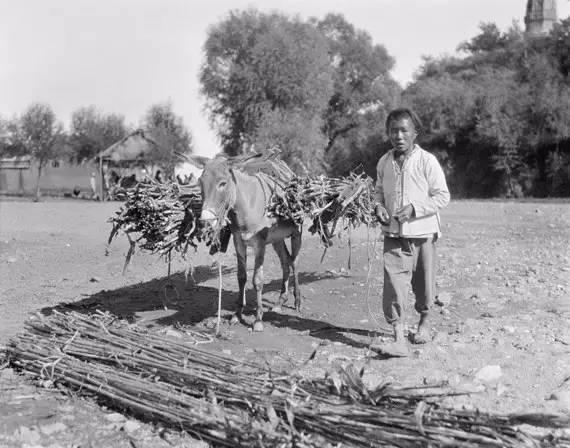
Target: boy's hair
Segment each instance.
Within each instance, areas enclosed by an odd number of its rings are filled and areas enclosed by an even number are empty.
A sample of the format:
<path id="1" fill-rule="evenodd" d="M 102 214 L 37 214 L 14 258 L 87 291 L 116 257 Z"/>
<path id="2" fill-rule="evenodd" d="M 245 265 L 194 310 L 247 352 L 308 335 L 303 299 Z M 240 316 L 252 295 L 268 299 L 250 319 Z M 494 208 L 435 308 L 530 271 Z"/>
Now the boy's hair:
<path id="1" fill-rule="evenodd" d="M 388 115 L 385 122 L 386 132 L 388 135 L 390 124 L 394 121 L 402 119 L 410 119 L 414 125 L 415 129 L 418 134 L 422 131 L 423 126 L 421 120 L 414 111 L 408 108 L 399 108 L 391 111 Z"/>

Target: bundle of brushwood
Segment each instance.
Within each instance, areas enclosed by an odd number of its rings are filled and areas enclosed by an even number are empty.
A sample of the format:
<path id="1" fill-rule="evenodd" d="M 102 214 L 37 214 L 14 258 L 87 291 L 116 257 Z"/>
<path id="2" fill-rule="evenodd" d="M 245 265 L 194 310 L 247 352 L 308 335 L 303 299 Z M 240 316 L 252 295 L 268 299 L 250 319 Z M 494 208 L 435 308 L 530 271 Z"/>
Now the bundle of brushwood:
<path id="1" fill-rule="evenodd" d="M 49 316 L 38 315 L 26 323 L 24 332 L 10 341 L 6 349 L 7 360 L 15 368 L 31 373 L 46 383 L 69 388 L 77 393 L 94 395 L 109 406 L 125 411 L 140 418 L 183 430 L 216 446 L 287 447 L 516 447 L 570 446 L 570 439 L 562 429 L 570 423 L 568 416 L 534 414 L 502 415 L 445 408 L 437 404 L 438 398 L 455 393 L 441 386 L 399 387 L 387 383 L 373 390 L 365 388 L 360 373 L 351 367 L 340 368 L 325 378 L 317 380 L 304 379 L 298 374 L 286 374 L 202 350 L 192 341 L 166 337 L 101 313 L 93 315 L 55 312 Z M 522 430 L 521 424 L 543 426 L 542 432 Z"/>
<path id="2" fill-rule="evenodd" d="M 136 245 L 142 249 L 167 258 L 173 250 L 185 256 L 190 246 L 196 248 L 199 242 L 211 243 L 212 237 L 199 227 L 197 219 L 201 211 L 202 201 L 199 185 L 193 185 L 189 186 L 176 183 L 160 183 L 148 180 L 124 191 L 125 201 L 115 216 L 111 218 L 112 228 L 108 241 L 109 245 L 120 231 L 126 234 L 131 244 L 126 263 L 127 265 Z"/>
<path id="3" fill-rule="evenodd" d="M 330 244 L 330 240 L 335 234 L 340 223 L 341 229 L 363 225 L 376 225 L 376 220 L 373 214 L 372 197 L 372 179 L 364 175 L 351 174 L 350 176 L 342 178 L 331 178 L 323 176 L 313 177 L 295 177 L 281 190 L 276 190 L 272 196 L 268 210 L 269 214 L 291 220 L 298 224 L 302 224 L 308 218 L 313 224 L 308 230 L 312 233 L 318 233 L 325 244 Z"/>

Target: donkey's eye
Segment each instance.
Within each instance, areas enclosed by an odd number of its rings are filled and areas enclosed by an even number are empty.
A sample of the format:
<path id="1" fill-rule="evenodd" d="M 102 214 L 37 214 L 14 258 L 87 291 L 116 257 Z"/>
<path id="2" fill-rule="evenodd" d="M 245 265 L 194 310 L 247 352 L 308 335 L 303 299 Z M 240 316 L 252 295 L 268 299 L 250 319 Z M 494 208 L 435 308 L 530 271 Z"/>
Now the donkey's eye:
<path id="1" fill-rule="evenodd" d="M 227 182 L 226 181 L 222 181 L 218 184 L 218 188 L 221 189 L 225 188 L 227 184 Z"/>

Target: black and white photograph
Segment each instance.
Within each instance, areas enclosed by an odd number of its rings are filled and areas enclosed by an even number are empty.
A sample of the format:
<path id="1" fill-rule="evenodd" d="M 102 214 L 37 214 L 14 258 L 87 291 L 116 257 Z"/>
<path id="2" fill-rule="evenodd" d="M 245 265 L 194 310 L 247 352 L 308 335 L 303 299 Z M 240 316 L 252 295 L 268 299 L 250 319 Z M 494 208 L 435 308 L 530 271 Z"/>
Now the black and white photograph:
<path id="1" fill-rule="evenodd" d="M 0 448 L 371 448 L 570 448 L 570 0 L 0 0 Z"/>

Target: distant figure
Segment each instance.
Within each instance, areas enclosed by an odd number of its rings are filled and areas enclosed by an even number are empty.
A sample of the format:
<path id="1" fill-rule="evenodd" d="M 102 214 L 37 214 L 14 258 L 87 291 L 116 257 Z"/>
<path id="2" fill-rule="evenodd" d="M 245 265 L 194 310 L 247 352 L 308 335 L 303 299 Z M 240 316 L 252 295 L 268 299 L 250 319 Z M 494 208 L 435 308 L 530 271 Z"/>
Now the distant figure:
<path id="1" fill-rule="evenodd" d="M 96 175 L 93 171 L 91 174 L 90 183 L 90 184 L 92 191 L 92 197 L 93 199 L 97 199 L 98 195 L 97 194 L 97 186 Z"/>
<path id="2" fill-rule="evenodd" d="M 155 175 L 155 180 L 159 183 L 163 183 L 162 176 L 162 174 L 160 170 L 157 170 L 156 174 Z"/>
<path id="3" fill-rule="evenodd" d="M 117 185 L 120 179 L 120 177 L 115 170 L 111 170 L 110 174 L 109 175 L 109 181 L 111 186 L 113 186 Z"/>
<path id="4" fill-rule="evenodd" d="M 77 187 L 76 186 L 73 190 L 73 194 L 75 197 L 79 197 L 79 195 L 81 192 L 81 190 Z"/>

